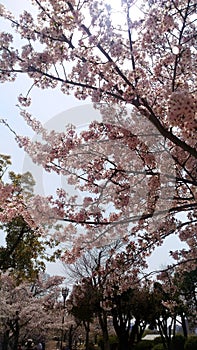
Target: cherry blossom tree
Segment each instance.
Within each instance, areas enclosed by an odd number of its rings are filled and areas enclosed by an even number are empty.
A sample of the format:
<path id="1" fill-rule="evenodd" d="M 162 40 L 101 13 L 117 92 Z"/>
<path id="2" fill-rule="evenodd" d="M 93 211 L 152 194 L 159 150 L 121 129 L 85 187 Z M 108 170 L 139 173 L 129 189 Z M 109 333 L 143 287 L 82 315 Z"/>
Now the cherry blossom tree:
<path id="1" fill-rule="evenodd" d="M 76 324 L 82 324 L 85 330 L 85 349 L 88 350 L 89 348 L 89 344 L 90 326 L 94 319 L 98 306 L 99 302 L 98 293 L 97 289 L 92 286 L 91 280 L 84 279 L 84 283 L 74 286 L 72 293 L 67 303 L 67 307 L 70 314 L 74 316 Z"/>
<path id="2" fill-rule="evenodd" d="M 28 152 L 34 161 L 43 166 L 45 170 L 66 176 L 68 183 L 74 185 L 80 196 L 70 196 L 64 189 L 58 189 L 56 198 L 49 197 L 46 201 L 37 196 L 31 206 L 37 221 L 42 220 L 50 219 L 52 223 L 59 220 L 63 221 L 62 232 L 59 228 L 55 235 L 61 242 L 72 242 L 72 248 L 67 249 L 63 257 L 67 263 L 80 256 L 83 251 L 96 246 L 101 246 L 120 237 L 125 244 L 123 256 L 119 254 L 115 263 L 121 258 L 135 262 L 136 256 L 144 265 L 147 256 L 170 235 L 177 234 L 186 245 L 185 249 L 171 253 L 178 263 L 182 263 L 185 269 L 194 269 L 196 265 L 196 157 L 196 37 L 195 24 L 196 4 L 195 0 L 147 1 L 122 0 L 119 23 L 114 20 L 114 9 L 104 1 L 76 0 L 65 1 L 43 0 L 31 0 L 36 9 L 33 15 L 26 11 L 17 19 L 1 5 L 1 16 L 13 26 L 12 30 L 1 34 L 0 78 L 2 82 L 14 81 L 19 74 L 29 76 L 32 85 L 27 94 L 19 96 L 20 113 L 33 130 L 41 136 L 42 140 L 34 143 L 27 137 L 16 135 L 17 143 Z M 79 132 L 72 126 L 67 126 L 65 131 L 58 133 L 54 131 L 47 132 L 28 110 L 31 103 L 30 91 L 33 87 L 42 89 L 59 88 L 63 94 L 73 94 L 79 99 L 83 100 L 89 97 L 102 114 L 103 122 L 93 122 L 86 130 Z M 14 29 L 21 40 L 16 49 L 13 35 Z M 136 6 L 141 10 L 137 19 L 133 16 Z"/>
<path id="3" fill-rule="evenodd" d="M 185 339 L 189 335 L 196 326 L 196 303 L 197 305 L 196 296 L 196 283 L 197 285 L 196 276 L 196 270 L 183 272 L 178 268 L 173 272 L 169 270 L 164 271 L 158 275 L 158 278 L 161 282 L 160 286 L 160 290 L 163 294 L 163 302 L 167 309 L 170 311 L 172 320 L 173 328 L 171 325 L 171 333 L 175 336 L 176 327 L 177 323 L 181 324 L 183 332 Z"/>
<path id="4" fill-rule="evenodd" d="M 20 215 L 28 223 L 30 227 L 33 227 L 33 223 L 31 218 L 25 205 L 24 198 L 29 198 L 33 192 L 33 187 L 34 183 L 33 179 L 29 173 L 22 175 L 18 174 L 18 175 L 13 172 L 8 173 L 9 181 L 4 181 L 4 177 L 11 163 L 10 157 L 5 155 L 0 155 L 0 189 L 1 193 L 0 206 L 1 209 L 0 214 L 0 220 L 3 224 L 11 221 Z M 24 185 L 24 189 L 22 189 L 22 184 Z"/>
<path id="5" fill-rule="evenodd" d="M 141 272 L 138 277 L 136 271 L 136 267 L 128 266 L 123 259 L 119 259 L 119 264 L 114 269 L 113 258 L 113 252 L 116 251 L 115 257 L 117 257 L 118 245 L 115 250 L 110 247 L 103 247 L 99 250 L 94 249 L 92 252 L 88 252 L 72 265 L 67 267 L 67 275 L 70 273 L 75 279 L 75 283 L 71 294 L 67 304 L 68 309 L 76 318 L 84 323 L 87 333 L 87 337 L 90 330 L 90 323 L 99 324 L 102 332 L 104 349 L 109 349 L 109 335 L 111 330 L 110 321 L 114 329 L 111 331 L 117 335 L 119 349 L 126 349 L 141 341 L 145 329 L 148 325 L 152 329 L 156 329 L 160 334 L 165 348 L 171 349 L 173 338 L 176 333 L 176 325 L 181 325 L 184 333 L 184 337 L 187 338 L 187 333 L 186 320 L 195 320 L 195 282 L 196 276 L 194 271 L 183 273 L 177 269 L 177 273 L 175 273 L 167 267 L 158 277 L 161 282 L 147 280 L 140 280 Z M 188 284 L 187 278 L 191 277 Z"/>
<path id="6" fill-rule="evenodd" d="M 171 349 L 176 335 L 176 326 L 181 324 L 185 339 L 188 335 L 188 331 L 187 322 L 195 327 L 196 313 L 196 294 L 195 290 L 196 284 L 196 271 L 186 272 L 184 273 L 177 268 L 176 274 L 167 267 L 158 277 L 159 282 L 146 279 L 146 283 L 140 281 L 134 273 L 135 269 L 127 268 L 127 272 L 126 276 L 123 275 L 124 267 L 118 266 L 122 274 L 122 280 L 119 273 L 115 273 L 113 269 L 109 270 L 108 260 L 112 260 L 112 256 L 109 247 L 103 247 L 100 251 L 93 250 L 87 253 L 71 266 L 69 266 L 70 273 L 77 279 L 67 304 L 68 309 L 76 318 L 84 323 L 88 335 L 90 328 L 90 323 L 99 324 L 103 335 L 103 343 L 104 349 L 109 349 L 110 320 L 113 320 L 113 327 L 118 339 L 118 349 L 125 349 L 137 343 L 141 340 L 146 327 L 156 330 L 160 333 L 163 344 L 166 349 Z M 127 287 L 126 289 L 125 276 L 127 280 Z M 109 266 L 113 267 L 113 263 Z"/>
<path id="7" fill-rule="evenodd" d="M 116 293 L 115 288 L 113 294 L 111 297 L 112 306 L 111 308 L 111 312 L 113 320 L 113 324 L 118 338 L 119 345 L 118 349 L 121 350 L 128 348 L 132 348 L 136 343 L 140 342 L 144 333 L 145 329 L 151 322 L 156 316 L 154 305 L 154 296 L 152 292 L 147 287 L 138 285 L 133 288 L 133 286 L 129 289 L 121 294 Z"/>
<path id="8" fill-rule="evenodd" d="M 63 281 L 63 278 L 58 276 L 50 277 L 42 273 L 34 282 L 24 282 L 18 285 L 18 281 L 14 278 L 6 273 L 1 275 L 0 280 L 0 289 L 1 303 L 0 307 L 1 323 L 1 333 L 3 336 L 4 348 L 7 349 L 8 343 L 11 349 L 16 349 L 19 341 L 22 343 L 31 337 L 36 343 L 42 336 L 42 339 L 48 338 L 50 334 L 53 334 L 54 330 L 58 329 L 59 330 L 61 326 L 61 317 L 59 297 L 61 291 L 60 286 Z"/>
<path id="9" fill-rule="evenodd" d="M 110 276 L 113 277 L 109 270 L 105 269 L 106 260 L 112 258 L 112 251 L 110 254 L 111 247 L 106 246 L 99 249 L 94 249 L 81 256 L 75 263 L 66 266 L 66 274 L 70 276 L 74 284 L 73 289 L 67 304 L 69 312 L 75 316 L 75 318 L 83 323 L 86 333 L 86 349 L 89 345 L 89 340 L 90 324 L 95 322 L 97 320 L 96 324 L 99 325 L 102 333 L 104 349 L 109 350 L 110 346 L 109 341 L 109 321 L 108 323 L 109 310 L 106 303 L 108 291 L 113 289 L 113 284 L 112 279 L 110 282 Z M 120 283 L 117 287 L 121 288 Z"/>
<path id="10" fill-rule="evenodd" d="M 90 331 L 90 323 L 99 324 L 102 333 L 104 349 L 108 350 L 110 348 L 109 341 L 109 335 L 111 330 L 117 334 L 119 345 L 119 349 L 124 349 L 140 341 L 145 328 L 150 323 L 155 316 L 154 311 L 152 294 L 149 289 L 150 285 L 145 286 L 139 281 L 139 277 L 137 271 L 137 260 L 135 268 L 130 264 L 126 263 L 124 259 L 117 259 L 117 251 L 121 250 L 121 246 L 116 241 L 116 246 L 111 245 L 89 251 L 77 260 L 74 264 L 67 267 L 66 275 L 70 274 L 76 280 L 70 297 L 67 303 L 67 307 L 74 316 L 83 322 L 86 332 L 87 337 L 86 346 L 88 349 L 88 335 Z M 114 257 L 119 264 L 115 266 L 113 262 Z M 135 325 L 131 328 L 132 323 Z"/>

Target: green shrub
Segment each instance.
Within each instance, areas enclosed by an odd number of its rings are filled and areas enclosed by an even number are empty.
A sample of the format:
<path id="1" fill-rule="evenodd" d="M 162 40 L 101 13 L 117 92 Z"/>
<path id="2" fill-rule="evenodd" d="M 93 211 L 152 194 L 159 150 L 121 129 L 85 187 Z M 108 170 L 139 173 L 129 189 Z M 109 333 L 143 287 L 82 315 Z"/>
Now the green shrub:
<path id="1" fill-rule="evenodd" d="M 118 343 L 118 339 L 116 335 L 109 335 L 109 343 L 111 344 L 113 344 L 116 343 L 114 344 Z"/>
<path id="2" fill-rule="evenodd" d="M 165 350 L 165 349 L 162 343 L 159 343 L 155 345 L 154 346 L 152 349 L 153 350 Z M 178 350 L 178 349 L 177 348 L 177 350 Z"/>
<path id="3" fill-rule="evenodd" d="M 162 339 L 160 335 L 159 337 L 156 337 L 153 341 L 154 346 L 155 345 L 160 344 L 162 344 Z"/>
<path id="4" fill-rule="evenodd" d="M 104 348 L 103 336 L 102 338 L 102 336 L 98 336 L 97 341 L 97 343 L 101 350 L 105 349 Z"/>
<path id="5" fill-rule="evenodd" d="M 109 335 L 109 340 L 110 348 L 115 348 L 115 345 L 119 344 L 118 343 L 118 339 L 116 335 Z M 97 339 L 97 343 L 101 350 L 104 350 L 104 346 L 103 337 L 101 336 L 100 335 Z"/>
<path id="6" fill-rule="evenodd" d="M 197 336 L 190 336 L 185 342 L 184 350 L 196 350 L 197 348 Z"/>
<path id="7" fill-rule="evenodd" d="M 94 350 L 95 348 L 93 343 L 90 343 L 88 349 L 89 350 Z"/>
<path id="8" fill-rule="evenodd" d="M 151 340 L 144 340 L 140 341 L 140 342 L 136 344 L 135 349 L 136 350 L 151 350 L 153 345 L 153 341 Z"/>
<path id="9" fill-rule="evenodd" d="M 178 334 L 176 335 L 172 338 L 171 349 L 174 350 L 184 350 L 185 339 L 183 335 L 182 334 Z"/>

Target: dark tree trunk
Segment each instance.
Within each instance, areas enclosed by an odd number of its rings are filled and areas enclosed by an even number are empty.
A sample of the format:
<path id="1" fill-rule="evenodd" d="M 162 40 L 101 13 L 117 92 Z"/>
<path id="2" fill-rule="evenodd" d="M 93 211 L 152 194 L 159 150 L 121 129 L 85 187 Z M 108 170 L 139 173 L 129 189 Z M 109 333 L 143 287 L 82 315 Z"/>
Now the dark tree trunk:
<path id="1" fill-rule="evenodd" d="M 68 342 L 69 350 L 72 350 L 73 336 L 73 325 L 71 325 L 69 331 L 68 338 Z"/>
<path id="2" fill-rule="evenodd" d="M 171 338 L 168 333 L 168 331 L 167 320 L 163 320 L 163 321 L 158 320 L 158 325 L 160 336 L 161 336 L 163 345 L 165 349 L 170 350 L 171 348 Z"/>
<path id="3" fill-rule="evenodd" d="M 84 322 L 84 327 L 86 332 L 85 345 L 85 350 L 89 350 L 89 339 L 90 327 L 90 323 L 88 322 Z"/>
<path id="4" fill-rule="evenodd" d="M 102 332 L 103 340 L 104 350 L 110 350 L 109 337 L 108 330 L 107 319 L 107 315 L 105 311 L 103 310 L 98 313 L 98 316 L 99 322 Z"/>
<path id="5" fill-rule="evenodd" d="M 9 330 L 7 330 L 3 335 L 3 337 L 2 350 L 8 350 L 9 338 Z"/>
<path id="6" fill-rule="evenodd" d="M 129 341 L 129 345 L 131 348 L 134 344 L 137 338 L 138 330 L 138 325 L 136 321 L 135 323 L 132 327 L 132 328 L 130 332 Z"/>
<path id="7" fill-rule="evenodd" d="M 19 336 L 19 322 L 18 317 L 15 322 L 15 326 L 13 332 L 13 350 L 17 349 L 18 348 Z"/>
<path id="8" fill-rule="evenodd" d="M 122 313 L 118 314 L 116 309 L 114 309 L 113 312 L 113 323 L 114 329 L 118 338 L 118 350 L 125 350 L 129 348 L 129 336 L 130 330 L 128 325 L 130 324 L 129 320 L 123 320 Z"/>
<path id="9" fill-rule="evenodd" d="M 124 335 L 123 333 L 119 338 L 118 350 L 127 350 L 129 349 L 129 345 L 128 336 L 127 334 Z"/>
<path id="10" fill-rule="evenodd" d="M 108 331 L 107 329 L 104 329 L 102 333 L 103 335 L 104 350 L 110 350 L 109 338 Z"/>
<path id="11" fill-rule="evenodd" d="M 183 332 L 185 338 L 187 338 L 188 334 L 188 329 L 187 328 L 185 316 L 182 314 L 181 315 L 181 321 Z"/>

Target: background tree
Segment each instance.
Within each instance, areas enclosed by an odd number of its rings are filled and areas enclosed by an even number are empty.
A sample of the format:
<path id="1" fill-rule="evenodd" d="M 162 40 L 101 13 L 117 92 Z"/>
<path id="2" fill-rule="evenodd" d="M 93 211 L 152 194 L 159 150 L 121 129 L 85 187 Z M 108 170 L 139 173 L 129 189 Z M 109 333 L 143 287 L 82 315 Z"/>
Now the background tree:
<path id="1" fill-rule="evenodd" d="M 69 312 L 74 316 L 77 324 L 81 324 L 84 326 L 86 335 L 85 340 L 85 350 L 89 350 L 90 342 L 89 336 L 90 334 L 90 326 L 94 319 L 97 313 L 98 308 L 100 299 L 98 295 L 98 291 L 92 284 L 91 279 L 85 278 L 81 282 L 81 284 L 75 285 L 73 289 L 72 293 L 67 304 L 68 309 L 69 307 Z"/>
<path id="2" fill-rule="evenodd" d="M 196 323 L 196 270 L 181 272 L 179 267 L 175 270 L 166 270 L 157 277 L 161 280 L 161 288 L 163 288 L 163 293 L 165 293 L 165 302 L 171 313 L 173 318 L 175 319 L 174 330 L 173 334 L 175 335 L 176 323 L 179 323 L 178 319 L 179 319 L 182 327 L 183 333 L 185 338 L 187 338 L 189 332 L 193 329 L 195 329 Z"/>
<path id="3" fill-rule="evenodd" d="M 137 263 L 133 262 L 134 267 L 126 261 L 124 252 L 119 244 L 119 259 L 117 259 L 118 241 L 116 246 L 110 245 L 87 253 L 78 259 L 74 264 L 67 267 L 67 272 L 77 283 L 71 295 L 70 304 L 70 310 L 85 321 L 94 321 L 98 318 L 103 335 L 110 333 L 110 319 L 113 319 L 113 333 L 116 333 L 120 349 L 129 348 L 140 341 L 147 326 L 155 330 L 159 331 L 164 345 L 166 349 L 171 349 L 174 341 L 177 329 L 177 325 L 181 324 L 185 338 L 187 337 L 187 319 L 195 319 L 195 312 L 193 312 L 195 305 L 195 275 L 194 271 L 185 274 L 192 275 L 186 293 L 186 287 L 184 274 L 181 270 L 179 276 L 179 268 L 175 271 L 167 266 L 157 277 L 160 282 L 152 281 L 146 277 L 146 283 L 141 280 L 145 280 L 142 271 L 137 269 Z M 194 302 L 187 305 L 184 293 L 188 299 L 192 298 Z M 108 349 L 108 343 L 104 341 L 103 348 Z M 114 257 L 116 260 L 116 270 L 115 268 Z"/>
<path id="4" fill-rule="evenodd" d="M 19 217 L 14 219 L 9 223 L 6 224 L 1 227 L 6 235 L 6 246 L 0 247 L 0 263 L 1 271 L 8 271 L 16 276 L 19 282 L 27 278 L 35 278 L 40 270 L 45 270 L 44 256 L 45 248 L 43 244 L 39 238 L 39 235 L 27 225 L 23 218 Z"/>
<path id="5" fill-rule="evenodd" d="M 74 287 L 69 302 L 71 312 L 82 321 L 87 323 L 87 332 L 90 329 L 89 324 L 98 320 L 103 338 L 103 347 L 105 350 L 109 349 L 109 336 L 110 332 L 116 333 L 119 344 L 119 349 L 124 349 L 129 347 L 140 341 L 146 326 L 150 323 L 155 316 L 153 305 L 152 294 L 148 287 L 146 288 L 140 285 L 139 278 L 137 274 L 137 261 L 134 269 L 122 258 L 121 245 L 118 241 L 114 244 L 90 251 L 85 254 L 77 260 L 74 264 L 67 267 L 67 276 L 70 272 L 71 277 L 78 281 Z M 117 252 L 119 248 L 120 253 L 119 260 L 117 260 Z M 117 268 L 112 260 L 116 257 Z M 110 326 L 111 320 L 114 329 Z"/>
<path id="6" fill-rule="evenodd" d="M 105 262 L 113 256 L 113 246 L 106 246 L 99 249 L 94 249 L 87 252 L 83 255 L 71 265 L 66 266 L 67 275 L 69 274 L 75 284 L 73 289 L 73 293 L 70 300 L 71 304 L 70 308 L 72 313 L 74 311 L 76 317 L 77 315 L 81 321 L 89 323 L 87 329 L 89 332 L 90 325 L 94 320 L 100 327 L 103 339 L 103 345 L 105 350 L 109 350 L 109 333 L 110 327 L 108 321 L 109 312 L 106 301 L 106 287 L 107 283 L 110 291 L 111 284 L 107 280 L 107 276 L 109 279 L 109 271 L 105 271 Z M 118 246 L 118 241 L 114 247 L 114 248 Z M 87 347 L 87 343 L 89 339 L 87 337 L 86 342 Z M 83 311 L 85 307 L 86 312 Z"/>
<path id="7" fill-rule="evenodd" d="M 56 276 L 52 277 L 42 274 L 34 282 L 24 282 L 18 285 L 18 281 L 14 277 L 7 274 L 2 274 L 0 278 L 0 288 L 1 304 L 0 308 L 1 320 L 1 334 L 3 334 L 3 342 L 4 350 L 11 349 L 17 349 L 18 342 L 24 343 L 28 338 L 32 338 L 36 342 L 41 339 L 48 339 L 55 329 L 60 329 L 61 322 L 60 317 L 59 301 L 58 300 L 60 293 L 60 285 L 64 278 Z"/>
<path id="8" fill-rule="evenodd" d="M 47 248 L 53 247 L 56 243 L 49 240 L 45 237 L 43 235 L 44 228 L 38 227 L 35 222 L 33 217 L 28 210 L 28 203 L 33 196 L 33 188 L 35 184 L 32 175 L 28 172 L 24 174 L 16 174 L 13 172 L 6 173 L 11 163 L 10 156 L 0 155 L 0 172 L 1 176 L 0 185 L 1 189 L 0 218 L 1 223 L 0 226 L 2 236 L 4 236 L 3 243 L 0 247 L 0 270 L 3 272 L 9 271 L 9 273 L 14 274 L 18 281 L 18 283 L 25 279 L 35 279 L 38 274 L 38 272 L 45 269 L 45 262 L 48 260 L 54 260 L 55 253 L 50 256 L 47 251 Z M 7 175 L 9 182 L 5 182 L 3 178 Z"/>
<path id="9" fill-rule="evenodd" d="M 178 284 L 178 289 L 179 287 L 179 283 L 176 283 L 182 281 L 180 286 L 180 290 L 181 298 L 183 298 L 184 305 L 185 303 L 186 305 L 186 309 L 185 313 L 188 321 L 189 327 L 190 332 L 196 328 L 197 322 L 196 324 L 197 302 L 197 270 L 194 270 L 186 272 L 183 274 L 179 271 L 177 275 L 175 275 L 176 284 Z"/>

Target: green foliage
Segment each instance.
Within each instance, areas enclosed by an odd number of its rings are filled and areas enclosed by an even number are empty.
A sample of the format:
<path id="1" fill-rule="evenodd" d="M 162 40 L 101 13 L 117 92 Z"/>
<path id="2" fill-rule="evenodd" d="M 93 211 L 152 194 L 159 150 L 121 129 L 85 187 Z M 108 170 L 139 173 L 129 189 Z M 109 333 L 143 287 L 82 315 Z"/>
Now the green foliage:
<path id="1" fill-rule="evenodd" d="M 98 290 L 92 285 L 91 281 L 87 278 L 88 279 L 84 279 L 81 285 L 77 285 L 75 286 L 75 290 L 74 297 L 72 293 L 69 300 L 70 305 L 69 310 L 69 311 L 75 318 L 77 321 L 85 323 L 89 323 L 93 322 L 93 319 L 98 307 L 99 303 L 99 298 Z"/>
<path id="2" fill-rule="evenodd" d="M 46 259 L 45 253 L 48 242 L 44 241 L 37 229 L 32 229 L 20 212 L 16 212 L 16 216 L 11 220 L 0 223 L 0 228 L 4 237 L 4 244 L 0 246 L 0 270 L 4 272 L 8 271 L 17 278 L 18 282 L 27 279 L 35 279 L 40 271 L 45 269 L 44 259 Z M 12 196 L 17 202 L 17 200 L 25 207 L 26 200 L 30 199 L 33 195 L 33 189 L 35 182 L 32 176 L 29 172 L 22 174 L 16 174 L 12 171 L 8 173 L 8 181 L 12 189 L 12 194 L 7 203 L 12 200 Z M 10 157 L 5 155 L 0 155 L 0 180 L 3 187 L 8 185 L 8 183 L 4 183 L 3 178 L 8 169 L 11 164 Z M 1 207 L 0 210 L 4 210 Z"/>
<path id="3" fill-rule="evenodd" d="M 165 350 L 165 349 L 162 343 L 159 343 L 155 345 L 154 346 L 152 349 L 153 350 Z M 180 350 L 178 349 L 177 349 L 175 350 Z"/>
<path id="4" fill-rule="evenodd" d="M 111 334 L 110 336 L 109 334 L 109 341 L 110 347 L 113 347 L 114 344 L 118 344 L 118 339 L 116 335 L 115 334 Z M 97 345 L 98 343 L 99 348 L 104 349 L 104 343 L 103 338 L 102 336 L 98 336 L 97 341 Z"/>
<path id="5" fill-rule="evenodd" d="M 161 344 L 162 342 L 162 338 L 160 337 L 156 337 L 153 341 L 154 345 Z"/>
<path id="6" fill-rule="evenodd" d="M 12 171 L 8 171 L 8 177 L 9 181 L 16 189 L 16 195 L 22 195 L 26 197 L 24 198 L 28 198 L 31 197 L 33 193 L 33 189 L 35 185 L 35 182 L 30 172 L 28 172 L 21 174 L 17 174 Z M 0 179 L 3 183 L 3 177 L 11 164 L 11 160 L 10 156 L 0 154 Z"/>
<path id="7" fill-rule="evenodd" d="M 92 343 L 91 342 L 88 346 L 88 350 L 95 350 L 94 344 Z"/>
<path id="8" fill-rule="evenodd" d="M 140 341 L 140 342 L 136 344 L 135 349 L 136 350 L 151 350 L 153 345 L 153 341 L 151 340 L 144 340 Z"/>
<path id="9" fill-rule="evenodd" d="M 9 273 L 11 273 L 17 277 L 18 281 L 31 278 L 35 278 L 40 270 L 44 270 L 45 266 L 42 260 L 38 259 L 44 254 L 45 248 L 36 230 L 32 230 L 27 224 L 22 217 L 19 216 L 8 223 L 1 226 L 6 234 L 6 238 L 5 239 L 6 245 L 0 247 L 0 269 L 5 272 L 5 271 L 9 270 Z"/>
<path id="10" fill-rule="evenodd" d="M 9 178 L 14 186 L 18 189 L 19 193 L 17 194 L 21 194 L 27 198 L 31 197 L 33 194 L 33 189 L 35 185 L 35 181 L 34 181 L 33 177 L 30 172 L 27 172 L 23 174 L 16 174 L 12 171 L 10 172 L 9 173 Z"/>
<path id="11" fill-rule="evenodd" d="M 103 350 L 104 349 L 104 345 L 103 338 L 102 336 L 98 336 L 97 341 L 97 345 L 98 343 L 99 348 Z"/>
<path id="12" fill-rule="evenodd" d="M 178 296 L 180 301 L 180 298 L 183 302 L 183 304 L 182 308 L 187 319 L 188 319 L 190 326 L 195 328 L 196 326 L 196 314 L 195 312 L 197 308 L 196 292 L 197 286 L 197 267 L 196 269 L 182 273 L 182 272 L 178 271 L 175 275 L 173 284 L 175 284 L 178 288 Z"/>
<path id="13" fill-rule="evenodd" d="M 114 344 L 118 343 L 118 339 L 116 335 L 114 333 L 113 335 L 109 335 L 109 342 L 110 344 Z"/>
<path id="14" fill-rule="evenodd" d="M 2 179 L 2 178 L 5 173 L 7 169 L 11 164 L 11 161 L 10 156 L 5 155 L 1 154 L 0 155 L 0 179 Z"/>
<path id="15" fill-rule="evenodd" d="M 188 337 L 187 341 L 186 339 L 184 350 L 196 350 L 197 348 L 197 336 L 191 336 L 189 337 Z"/>
<path id="16" fill-rule="evenodd" d="M 179 334 L 175 335 L 172 339 L 172 341 L 171 346 L 172 350 L 184 350 L 185 339 L 183 335 L 182 334 Z"/>

